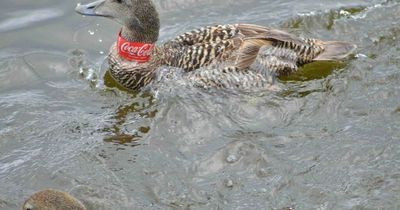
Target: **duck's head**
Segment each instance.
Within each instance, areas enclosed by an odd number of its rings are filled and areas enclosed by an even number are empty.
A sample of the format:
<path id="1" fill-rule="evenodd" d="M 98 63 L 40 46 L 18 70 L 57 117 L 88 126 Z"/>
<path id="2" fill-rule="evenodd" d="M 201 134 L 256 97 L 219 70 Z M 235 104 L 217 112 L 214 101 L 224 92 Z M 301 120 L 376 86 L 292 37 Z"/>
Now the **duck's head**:
<path id="1" fill-rule="evenodd" d="M 52 189 L 46 189 L 35 193 L 27 199 L 23 205 L 22 210 L 60 210 L 67 209 L 82 210 L 86 210 L 86 207 L 78 200 L 72 196 L 65 192 L 60 191 Z"/>
<path id="2" fill-rule="evenodd" d="M 90 16 L 97 16 L 106 17 L 114 20 L 123 25 L 122 32 L 121 32 L 125 39 L 132 41 L 149 42 L 153 43 L 157 41 L 159 32 L 160 24 L 158 13 L 152 1 L 150 0 L 98 0 L 88 4 L 78 4 L 75 10 L 80 14 Z"/>

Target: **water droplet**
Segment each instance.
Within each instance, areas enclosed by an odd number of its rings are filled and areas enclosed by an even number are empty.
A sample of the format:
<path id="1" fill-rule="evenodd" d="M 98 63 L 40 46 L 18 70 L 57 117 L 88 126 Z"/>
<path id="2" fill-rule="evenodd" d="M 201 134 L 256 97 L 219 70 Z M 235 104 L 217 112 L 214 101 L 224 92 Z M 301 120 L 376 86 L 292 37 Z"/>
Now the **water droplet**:
<path id="1" fill-rule="evenodd" d="M 104 51 L 102 51 L 98 52 L 102 55 L 104 54 Z"/>
<path id="2" fill-rule="evenodd" d="M 234 182 L 231 180 L 229 179 L 225 181 L 225 185 L 226 187 L 231 188 L 234 186 Z"/>
<path id="3" fill-rule="evenodd" d="M 229 155 L 226 159 L 227 162 L 230 163 L 235 163 L 238 159 L 236 155 L 230 154 L 232 155 Z"/>
<path id="4" fill-rule="evenodd" d="M 84 68 L 80 67 L 79 69 L 79 73 L 82 77 L 83 76 L 85 72 Z"/>
<path id="5" fill-rule="evenodd" d="M 90 81 L 91 80 L 95 80 L 97 77 L 95 70 L 96 69 L 90 68 L 88 69 L 88 73 L 86 77 L 86 80 Z"/>
<path id="6" fill-rule="evenodd" d="M 271 174 L 269 170 L 264 168 L 262 168 L 257 171 L 257 176 L 261 178 L 263 178 L 267 177 Z"/>
<path id="7" fill-rule="evenodd" d="M 88 32 L 90 35 L 94 35 L 96 33 L 94 31 L 90 30 L 88 30 Z"/>
<path id="8" fill-rule="evenodd" d="M 103 40 L 101 39 L 97 40 L 101 43 Z"/>
<path id="9" fill-rule="evenodd" d="M 367 58 L 368 56 L 364 54 L 358 53 L 360 54 L 354 55 L 358 58 Z"/>
<path id="10" fill-rule="evenodd" d="M 340 15 L 347 16 L 351 15 L 351 13 L 347 11 L 343 10 L 340 10 L 339 13 Z"/>
<path id="11" fill-rule="evenodd" d="M 375 44 L 379 43 L 380 42 L 380 38 L 378 37 L 375 37 L 371 38 L 371 41 Z"/>
<path id="12" fill-rule="evenodd" d="M 351 129 L 353 127 L 349 125 L 350 126 L 345 126 L 345 129 L 344 127 L 343 131 L 347 131 Z"/>

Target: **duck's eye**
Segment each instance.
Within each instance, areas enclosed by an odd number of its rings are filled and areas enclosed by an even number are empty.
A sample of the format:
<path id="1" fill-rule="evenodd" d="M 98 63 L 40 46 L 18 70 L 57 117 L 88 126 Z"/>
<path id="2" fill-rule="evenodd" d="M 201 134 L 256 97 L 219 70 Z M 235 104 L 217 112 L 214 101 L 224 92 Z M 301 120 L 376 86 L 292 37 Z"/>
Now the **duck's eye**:
<path id="1" fill-rule="evenodd" d="M 122 1 L 124 0 L 115 0 L 115 2 L 120 3 L 124 2 Z"/>
<path id="2" fill-rule="evenodd" d="M 32 205 L 28 203 L 24 205 L 23 210 L 34 210 L 35 209 L 33 205 L 32 207 Z"/>

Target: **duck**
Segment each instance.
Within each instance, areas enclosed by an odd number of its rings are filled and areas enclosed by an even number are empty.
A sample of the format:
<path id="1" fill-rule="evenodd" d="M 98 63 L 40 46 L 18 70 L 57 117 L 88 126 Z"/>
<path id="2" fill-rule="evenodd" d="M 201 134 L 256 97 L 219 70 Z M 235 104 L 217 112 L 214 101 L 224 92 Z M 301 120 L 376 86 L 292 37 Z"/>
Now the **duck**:
<path id="1" fill-rule="evenodd" d="M 24 203 L 22 207 L 23 210 L 87 210 L 85 206 L 76 198 L 69 194 L 65 192 L 53 189 L 46 189 L 36 192 L 27 199 Z"/>
<path id="2" fill-rule="evenodd" d="M 109 72 L 113 79 L 129 90 L 138 90 L 153 82 L 161 66 L 181 68 L 187 76 L 188 80 L 192 81 L 196 86 L 229 88 L 243 86 L 251 88 L 255 86 L 263 86 L 274 82 L 277 77 L 294 73 L 303 65 L 317 61 L 338 61 L 347 57 L 357 48 L 354 44 L 344 41 L 324 41 L 317 39 L 299 37 L 278 29 L 252 24 L 242 23 L 206 26 L 181 34 L 170 40 L 163 43 L 158 43 L 160 28 L 160 21 L 159 14 L 152 0 L 99 0 L 86 4 L 78 4 L 75 10 L 79 15 L 104 17 L 114 20 L 122 25 L 117 37 L 117 41 L 111 45 L 108 56 Z"/>

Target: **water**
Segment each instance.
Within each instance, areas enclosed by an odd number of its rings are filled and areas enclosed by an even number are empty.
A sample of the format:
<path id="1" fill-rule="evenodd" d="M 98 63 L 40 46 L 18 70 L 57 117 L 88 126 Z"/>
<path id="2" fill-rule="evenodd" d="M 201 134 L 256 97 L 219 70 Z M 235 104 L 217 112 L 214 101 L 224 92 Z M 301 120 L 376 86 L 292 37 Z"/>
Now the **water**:
<path id="1" fill-rule="evenodd" d="M 85 203 L 89 209 L 357 209 L 400 209 L 400 203 L 400 28 L 400 2 L 376 0 L 298 1 L 240 0 L 232 1 L 166 0 L 157 2 L 162 19 L 161 40 L 165 40 L 195 27 L 218 23 L 246 22 L 277 27 L 301 36 L 351 41 L 358 45 L 356 56 L 342 63 L 319 63 L 306 66 L 301 72 L 288 78 L 281 78 L 279 91 L 246 94 L 227 91 L 206 91 L 181 85 L 173 80 L 167 81 L 160 85 L 154 94 L 121 92 L 104 74 L 104 53 L 115 39 L 119 26 L 108 19 L 83 17 L 74 13 L 73 9 L 79 0 L 65 1 L 20 1 L 2 0 L 0 13 L 0 209 L 19 209 L 25 198 L 35 191 L 49 187 L 70 192 Z"/>

